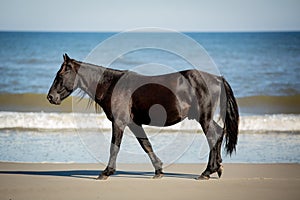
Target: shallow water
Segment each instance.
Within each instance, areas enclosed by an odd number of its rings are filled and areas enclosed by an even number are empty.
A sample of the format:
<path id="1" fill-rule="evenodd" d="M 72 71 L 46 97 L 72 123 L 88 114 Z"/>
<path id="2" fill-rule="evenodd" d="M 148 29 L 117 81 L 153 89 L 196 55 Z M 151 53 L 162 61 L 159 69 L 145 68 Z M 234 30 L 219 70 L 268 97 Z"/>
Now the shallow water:
<path id="1" fill-rule="evenodd" d="M 111 122 L 106 118 L 104 114 L 82 113 L 52 113 L 0 112 L 0 160 L 8 161 L 31 162 L 106 162 L 108 158 L 111 133 Z M 300 162 L 300 115 L 251 115 L 249 116 L 242 116 L 240 120 L 240 131 L 237 152 L 230 157 L 224 154 L 224 162 L 242 162 L 259 163 L 282 162 Z M 145 126 L 145 130 L 157 153 L 165 163 L 191 163 L 206 162 L 209 151 L 205 137 L 201 130 L 201 126 L 196 122 L 192 120 L 186 120 L 175 125 L 164 128 Z M 121 151 L 118 162 L 131 163 L 139 162 L 144 163 L 150 162 L 131 132 L 126 128 L 124 134 L 124 138 Z"/>
<path id="2" fill-rule="evenodd" d="M 20 132 L 15 130 L 0 130 L 0 161 L 23 162 L 57 162 L 94 163 L 106 163 L 108 159 L 108 154 L 110 142 L 110 134 L 107 132 L 100 134 L 96 132 L 90 132 L 80 133 L 71 131 L 62 133 L 56 132 L 44 132 L 24 131 Z M 240 134 L 236 152 L 230 157 L 223 152 L 223 161 L 229 163 L 300 163 L 300 133 L 275 133 L 269 132 L 260 134 L 246 133 Z M 208 147 L 204 135 L 200 134 L 182 133 L 178 134 L 170 133 L 148 135 L 158 156 L 163 160 L 165 164 L 174 163 L 206 163 L 208 156 Z M 118 160 L 119 163 L 150 163 L 149 159 L 133 136 L 129 134 L 125 134 Z"/>

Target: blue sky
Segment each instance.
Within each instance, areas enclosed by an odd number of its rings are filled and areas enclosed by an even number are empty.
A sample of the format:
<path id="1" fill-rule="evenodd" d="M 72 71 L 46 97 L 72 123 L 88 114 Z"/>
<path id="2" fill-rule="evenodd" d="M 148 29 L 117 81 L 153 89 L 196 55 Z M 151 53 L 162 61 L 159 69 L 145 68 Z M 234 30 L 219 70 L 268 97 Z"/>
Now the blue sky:
<path id="1" fill-rule="evenodd" d="M 291 31 L 300 31 L 300 0 L 208 0 L 206 1 L 200 0 L 110 0 L 106 1 L 98 0 L 0 0 L 0 30 L 51 31 L 122 31 L 142 27 L 159 27 L 183 31 Z"/>

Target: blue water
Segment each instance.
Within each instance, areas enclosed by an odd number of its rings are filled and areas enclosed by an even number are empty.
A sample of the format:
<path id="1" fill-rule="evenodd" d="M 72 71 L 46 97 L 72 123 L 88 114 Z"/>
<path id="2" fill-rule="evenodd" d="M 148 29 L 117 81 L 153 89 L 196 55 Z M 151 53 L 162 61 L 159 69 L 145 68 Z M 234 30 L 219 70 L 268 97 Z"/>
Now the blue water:
<path id="1" fill-rule="evenodd" d="M 218 67 L 222 75 L 224 75 L 232 86 L 237 97 L 267 95 L 286 96 L 300 94 L 300 78 L 299 74 L 300 66 L 300 32 L 289 32 L 281 33 L 187 33 L 185 34 L 195 40 L 205 48 Z M 47 93 L 54 77 L 61 64 L 63 53 L 67 53 L 73 58 L 80 60 L 84 60 L 97 45 L 117 33 L 59 33 L 29 32 L 0 32 L 0 72 L 1 76 L 0 85 L 0 93 Z M 120 60 L 115 67 L 123 69 L 132 68 L 136 65 L 150 62 L 154 60 L 158 63 L 166 64 L 181 64 L 180 62 L 176 63 L 172 55 L 159 51 L 142 51 Z M 185 68 L 183 63 L 178 69 Z M 102 54 L 109 54 L 109 49 Z M 142 38 L 144 33 L 140 33 L 140 38 Z"/>
<path id="2" fill-rule="evenodd" d="M 257 98 L 248 98 L 260 102 L 258 110 L 269 103 L 264 100 L 261 104 L 262 96 L 291 96 L 300 94 L 300 32 L 273 32 L 268 33 L 184 33 L 204 47 L 215 63 L 221 73 L 228 80 L 234 91 L 236 97 L 243 97 L 260 96 Z M 44 96 L 48 91 L 54 77 L 62 62 L 63 53 L 68 53 L 70 57 L 79 60 L 84 60 L 99 44 L 112 36 L 116 36 L 116 33 L 73 33 L 19 32 L 0 32 L 0 97 L 7 99 L 10 94 L 38 93 L 45 100 Z M 29 130 L 10 129 L 5 127 L 0 132 L 0 160 L 11 161 L 42 162 L 96 162 L 87 151 L 92 149 L 82 147 L 77 135 L 65 133 L 60 131 L 54 133 L 39 131 L 39 129 Z M 225 156 L 224 162 L 294 162 L 299 163 L 299 144 L 300 134 L 295 134 L 292 130 L 287 133 L 278 134 L 271 131 L 258 134 L 249 133 L 245 134 L 240 134 L 237 149 L 237 154 L 231 158 Z M 171 66 L 178 70 L 194 67 L 189 63 L 175 54 L 159 49 L 153 49 L 149 48 L 130 52 L 115 59 L 108 67 L 123 69 L 133 69 L 154 62 L 155 72 L 164 73 L 165 66 Z M 186 154 L 177 159 L 172 159 L 173 152 L 161 155 L 168 162 L 207 162 L 207 151 L 202 152 L 198 145 L 192 144 L 190 148 L 185 151 L 179 151 Z M 133 139 L 124 143 L 125 152 L 120 158 L 120 162 L 149 162 L 147 157 Z M 121 42 L 111 48 L 100 52 L 102 57 L 110 57 L 114 51 L 126 47 L 126 43 Z M 286 100 L 276 100 L 274 106 L 284 107 L 286 103 L 293 108 L 298 105 L 293 97 Z M 159 39 L 166 38 L 162 43 L 168 43 L 175 48 L 182 45 L 179 41 L 169 40 L 161 33 L 156 33 L 155 37 Z M 156 141 L 153 145 L 158 148 L 173 138 L 173 134 L 166 134 L 164 141 Z M 35 95 L 24 95 L 23 102 L 17 102 L 17 106 L 28 106 L 28 98 Z M 16 113 L 6 122 L 0 122 L 10 126 L 10 121 L 14 121 L 18 115 L 17 108 L 12 110 Z M 146 33 L 138 33 L 135 38 L 142 43 Z M 94 152 L 98 152 L 98 148 L 108 152 L 109 147 L 97 146 Z M 195 54 L 192 47 L 187 56 L 193 58 Z M 35 119 L 40 119 L 39 114 L 33 114 Z M 264 122 L 269 123 L 270 118 L 266 117 Z M 253 123 L 250 127 L 257 127 L 257 123 Z M 272 104 L 272 98 L 265 98 Z M 133 157 L 128 158 L 128 150 Z M 182 48 L 189 50 L 189 45 Z M 251 101 L 250 110 L 252 111 L 253 106 Z M 97 131 L 90 134 L 98 135 Z M 26 127 L 28 121 L 22 124 Z M 279 125 L 273 123 L 274 128 Z M 143 154 L 143 161 L 139 159 Z M 244 101 L 245 106 L 249 103 Z M 10 103 L 6 101 L 5 106 Z M 300 133 L 297 128 L 296 133 Z"/>

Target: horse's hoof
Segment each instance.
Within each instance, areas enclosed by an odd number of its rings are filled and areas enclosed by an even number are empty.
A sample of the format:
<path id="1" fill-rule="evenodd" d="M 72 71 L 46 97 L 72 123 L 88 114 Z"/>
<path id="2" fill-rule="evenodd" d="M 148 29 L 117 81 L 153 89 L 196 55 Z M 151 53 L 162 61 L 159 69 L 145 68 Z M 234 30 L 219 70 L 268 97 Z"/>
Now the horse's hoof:
<path id="1" fill-rule="evenodd" d="M 198 180 L 209 180 L 210 178 L 210 176 L 209 175 L 205 175 L 201 174 L 200 176 L 195 179 Z"/>
<path id="2" fill-rule="evenodd" d="M 223 166 L 221 165 L 217 171 L 218 176 L 220 179 L 224 170 Z"/>
<path id="3" fill-rule="evenodd" d="M 98 180 L 107 180 L 109 176 L 101 174 L 102 175 L 100 175 L 95 179 Z"/>
<path id="4" fill-rule="evenodd" d="M 154 179 L 160 179 L 165 175 L 162 173 L 158 174 L 156 174 L 151 178 Z"/>

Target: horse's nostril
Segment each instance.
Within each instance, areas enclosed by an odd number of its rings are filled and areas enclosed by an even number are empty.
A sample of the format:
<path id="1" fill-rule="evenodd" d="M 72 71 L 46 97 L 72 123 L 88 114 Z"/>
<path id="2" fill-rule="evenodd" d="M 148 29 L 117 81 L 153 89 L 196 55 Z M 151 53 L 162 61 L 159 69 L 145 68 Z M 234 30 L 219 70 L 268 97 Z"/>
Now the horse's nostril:
<path id="1" fill-rule="evenodd" d="M 52 96 L 54 95 L 48 94 L 47 99 L 50 101 L 52 101 L 54 97 Z"/>

